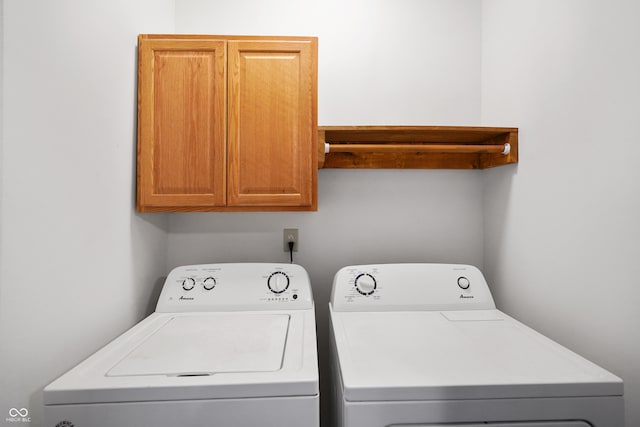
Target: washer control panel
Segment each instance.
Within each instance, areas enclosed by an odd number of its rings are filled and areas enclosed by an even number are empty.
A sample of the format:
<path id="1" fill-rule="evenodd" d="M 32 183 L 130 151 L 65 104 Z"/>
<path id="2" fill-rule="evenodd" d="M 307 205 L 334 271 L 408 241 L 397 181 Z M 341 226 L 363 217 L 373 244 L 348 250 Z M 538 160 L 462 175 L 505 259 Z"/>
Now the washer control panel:
<path id="1" fill-rule="evenodd" d="M 456 264 L 380 264 L 376 265 L 358 265 L 345 267 L 338 271 L 334 278 L 331 302 L 334 311 L 398 311 L 421 310 L 453 310 L 494 309 L 495 305 L 487 284 L 481 272 L 475 266 Z"/>
<path id="2" fill-rule="evenodd" d="M 228 264 L 208 264 L 181 266 L 172 270 L 166 279 L 156 308 L 156 312 L 217 311 L 308 309 L 314 307 L 309 278 L 303 267 L 293 264 L 269 263 L 230 263 Z"/>

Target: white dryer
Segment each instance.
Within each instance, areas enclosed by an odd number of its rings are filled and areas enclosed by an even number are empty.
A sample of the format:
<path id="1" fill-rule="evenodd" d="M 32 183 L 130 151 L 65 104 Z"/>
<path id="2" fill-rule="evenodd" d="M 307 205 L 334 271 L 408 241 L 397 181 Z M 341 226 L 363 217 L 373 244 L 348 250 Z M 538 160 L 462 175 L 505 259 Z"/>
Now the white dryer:
<path id="1" fill-rule="evenodd" d="M 351 266 L 343 268 L 335 275 L 330 305 L 333 383 L 335 427 L 444 427 L 620 427 L 624 427 L 623 383 L 621 379 L 556 343 L 496 309 L 489 289 L 481 272 L 473 266 L 444 264 L 389 264 Z"/>
<path id="2" fill-rule="evenodd" d="M 245 427 L 319 426 L 319 394 L 314 306 L 307 272 L 301 266 L 290 264 L 209 264 L 178 267 L 167 276 L 155 312 L 49 385 L 44 390 L 44 414 L 46 427 L 105 427 L 110 426 L 165 427 L 186 426 Z"/>

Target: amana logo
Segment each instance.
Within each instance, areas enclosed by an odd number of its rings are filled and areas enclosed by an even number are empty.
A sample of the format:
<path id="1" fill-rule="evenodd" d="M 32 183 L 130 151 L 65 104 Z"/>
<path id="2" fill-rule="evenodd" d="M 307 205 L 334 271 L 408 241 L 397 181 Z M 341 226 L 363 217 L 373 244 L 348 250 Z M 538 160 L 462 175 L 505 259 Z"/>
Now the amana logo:
<path id="1" fill-rule="evenodd" d="M 475 297 L 472 295 L 465 295 L 461 294 L 460 297 L 462 299 L 472 299 Z"/>
<path id="2" fill-rule="evenodd" d="M 194 298 L 192 297 L 186 297 L 182 296 L 178 299 L 181 300 L 194 300 Z"/>
<path id="3" fill-rule="evenodd" d="M 56 427 L 74 427 L 74 424 L 69 421 L 65 420 L 62 420 L 64 421 L 60 421 L 57 425 L 56 423 Z"/>

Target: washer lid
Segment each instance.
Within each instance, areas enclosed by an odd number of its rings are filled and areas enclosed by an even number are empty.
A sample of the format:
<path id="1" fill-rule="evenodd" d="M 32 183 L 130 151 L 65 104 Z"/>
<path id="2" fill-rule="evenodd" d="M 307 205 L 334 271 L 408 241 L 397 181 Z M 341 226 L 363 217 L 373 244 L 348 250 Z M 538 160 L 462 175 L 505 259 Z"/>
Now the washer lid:
<path id="1" fill-rule="evenodd" d="M 276 371 L 281 368 L 289 321 L 289 316 L 284 314 L 257 314 L 242 316 L 221 313 L 211 316 L 174 317 L 143 341 L 109 371 L 106 376 L 129 376 L 152 375 L 184 376 L 207 375 L 219 373 L 262 372 Z"/>
<path id="2" fill-rule="evenodd" d="M 622 395 L 622 380 L 497 310 L 474 310 L 445 312 L 427 311 L 403 312 L 331 312 L 345 399 L 353 401 L 475 399 Z"/>
<path id="3" fill-rule="evenodd" d="M 198 399 L 255 398 L 291 396 L 314 396 L 318 394 L 318 371 L 314 311 L 310 310 L 191 313 L 153 313 L 44 388 L 43 396 L 45 405 L 123 402 L 193 400 Z"/>

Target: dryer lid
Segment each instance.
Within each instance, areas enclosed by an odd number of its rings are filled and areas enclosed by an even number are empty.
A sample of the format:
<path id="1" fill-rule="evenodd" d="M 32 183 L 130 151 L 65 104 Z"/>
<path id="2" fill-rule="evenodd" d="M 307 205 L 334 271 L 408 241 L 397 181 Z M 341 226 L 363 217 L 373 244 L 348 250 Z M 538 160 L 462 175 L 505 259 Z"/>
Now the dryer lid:
<path id="1" fill-rule="evenodd" d="M 587 396 L 605 396 L 622 395 L 622 380 L 497 310 L 473 310 L 442 312 L 431 311 L 399 312 L 332 312 L 332 321 L 345 398 L 351 401 L 472 399 Z"/>
<path id="2" fill-rule="evenodd" d="M 210 375 L 220 373 L 265 372 L 276 371 L 281 368 L 289 321 L 289 314 L 257 314 L 241 316 L 223 313 L 205 316 L 174 317 L 148 337 L 108 371 L 107 377 L 152 375 L 185 376 Z"/>

